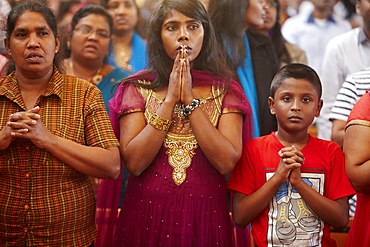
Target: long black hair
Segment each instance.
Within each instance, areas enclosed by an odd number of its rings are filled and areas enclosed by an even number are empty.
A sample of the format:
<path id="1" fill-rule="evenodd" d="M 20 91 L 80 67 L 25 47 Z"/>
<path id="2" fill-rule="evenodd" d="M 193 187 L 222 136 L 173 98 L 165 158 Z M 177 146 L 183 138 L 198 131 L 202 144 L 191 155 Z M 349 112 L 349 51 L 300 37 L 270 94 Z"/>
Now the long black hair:
<path id="1" fill-rule="evenodd" d="M 271 36 L 272 42 L 274 45 L 275 51 L 278 57 L 280 64 L 282 63 L 289 64 L 292 62 L 292 58 L 290 54 L 285 45 L 286 40 L 284 38 L 281 32 L 280 15 L 280 7 L 279 0 L 274 0 L 274 4 L 276 5 L 276 9 L 277 13 L 276 18 L 276 22 L 274 26 L 271 31 Z"/>
<path id="2" fill-rule="evenodd" d="M 235 69 L 242 65 L 246 56 L 246 48 L 244 42 L 245 29 L 244 22 L 247 10 L 249 6 L 249 0 L 211 0 L 208 7 L 208 12 L 218 40 L 223 46 L 223 49 L 228 58 L 231 62 L 234 69 Z"/>
<path id="3" fill-rule="evenodd" d="M 234 73 L 218 43 L 208 16 L 203 4 L 196 0 L 164 0 L 159 5 L 153 14 L 148 25 L 148 32 L 147 49 L 149 61 L 149 73 L 157 73 L 157 78 L 149 85 L 141 85 L 150 88 L 160 88 L 168 85 L 169 78 L 173 65 L 173 60 L 166 54 L 161 37 L 162 26 L 166 18 L 168 13 L 172 10 L 178 11 L 186 16 L 201 22 L 204 30 L 204 37 L 201 51 L 197 58 L 193 61 L 193 69 L 207 71 L 215 75 L 224 79 L 229 79 L 235 77 Z M 141 75 L 130 77 L 130 81 L 134 81 L 140 79 Z"/>

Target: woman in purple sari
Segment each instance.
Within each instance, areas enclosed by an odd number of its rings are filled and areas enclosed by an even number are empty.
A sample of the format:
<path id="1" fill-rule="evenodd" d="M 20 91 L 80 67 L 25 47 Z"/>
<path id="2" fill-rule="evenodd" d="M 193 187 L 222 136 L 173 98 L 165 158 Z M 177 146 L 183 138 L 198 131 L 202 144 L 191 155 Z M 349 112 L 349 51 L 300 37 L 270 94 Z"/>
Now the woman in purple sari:
<path id="1" fill-rule="evenodd" d="M 252 131 L 250 106 L 240 85 L 232 79 L 234 75 L 218 45 L 206 12 L 202 4 L 193 0 L 165 0 L 158 6 L 149 24 L 149 33 L 147 46 L 149 61 L 149 69 L 138 73 L 125 80 L 119 87 L 113 99 L 109 102 L 112 124 L 120 141 L 120 149 L 124 164 L 130 173 L 126 193 L 121 210 L 117 220 L 117 208 L 120 185 L 118 181 L 103 181 L 98 189 L 97 214 L 98 237 L 95 245 L 115 246 L 231 246 L 233 241 L 233 225 L 229 213 L 225 175 L 231 172 L 241 155 L 243 142 L 250 138 Z"/>

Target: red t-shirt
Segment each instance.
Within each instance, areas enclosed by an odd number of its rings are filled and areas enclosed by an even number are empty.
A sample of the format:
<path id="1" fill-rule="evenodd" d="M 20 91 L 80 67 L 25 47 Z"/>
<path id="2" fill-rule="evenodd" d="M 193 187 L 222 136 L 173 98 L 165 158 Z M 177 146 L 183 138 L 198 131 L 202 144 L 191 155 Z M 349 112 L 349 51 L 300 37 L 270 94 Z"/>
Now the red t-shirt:
<path id="1" fill-rule="evenodd" d="M 277 246 L 293 244 L 296 246 L 336 246 L 335 241 L 330 238 L 330 226 L 317 217 L 311 210 L 287 179 L 287 182 L 282 184 L 269 204 L 257 218 L 252 221 L 252 232 L 255 244 L 260 247 L 269 245 L 272 246 Z M 323 140 L 310 136 L 308 143 L 301 151 L 304 155 L 305 159 L 304 163 L 301 167 L 301 175 L 304 181 L 321 194 L 332 200 L 336 200 L 343 197 L 353 195 L 355 192 L 350 183 L 345 172 L 344 165 L 344 158 L 340 147 L 333 142 Z M 237 164 L 231 175 L 229 183 L 229 189 L 248 195 L 257 191 L 275 172 L 280 160 L 278 153 L 284 146 L 279 141 L 273 132 L 272 134 L 251 140 L 245 145 L 241 159 Z"/>
<path id="2" fill-rule="evenodd" d="M 346 247 L 361 246 L 370 246 L 370 194 L 361 193 L 357 193 L 357 201 L 355 214 L 353 222 L 345 244 Z M 347 126 L 354 124 L 362 125 L 370 127 L 370 96 L 368 92 L 361 97 L 352 110 L 350 115 L 347 121 Z"/>

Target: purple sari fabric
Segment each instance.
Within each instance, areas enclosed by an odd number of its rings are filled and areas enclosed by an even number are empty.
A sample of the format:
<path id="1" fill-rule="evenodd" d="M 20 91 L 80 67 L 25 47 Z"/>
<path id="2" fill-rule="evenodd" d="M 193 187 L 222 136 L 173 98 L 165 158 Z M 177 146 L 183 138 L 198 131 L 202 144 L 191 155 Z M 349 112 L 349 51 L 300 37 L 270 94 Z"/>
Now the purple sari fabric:
<path id="1" fill-rule="evenodd" d="M 169 164 L 166 149 L 163 145 L 157 156 L 150 166 L 139 176 L 130 176 L 120 214 L 117 209 L 121 185 L 121 179 L 113 180 L 101 180 L 97 191 L 97 203 L 96 222 L 98 230 L 98 236 L 95 243 L 96 246 L 230 246 L 239 244 L 249 240 L 249 230 L 235 228 L 229 213 L 228 195 L 225 176 L 221 175 L 209 162 L 199 147 L 195 149 L 195 154 L 192 159 L 191 166 L 186 170 L 187 176 L 183 184 L 177 186 L 172 179 L 173 168 Z M 240 112 L 244 114 L 243 143 L 252 137 L 252 128 L 251 109 L 242 88 L 234 80 L 230 83 L 221 81 L 207 72 L 193 70 L 191 73 L 194 86 L 218 86 L 227 90 L 222 101 L 222 112 Z M 146 103 L 142 95 L 133 84 L 123 82 L 117 90 L 115 95 L 109 103 L 112 125 L 115 131 L 116 136 L 119 137 L 119 127 L 118 120 L 119 116 L 132 112 L 145 110 Z M 155 74 L 143 76 L 144 80 L 153 81 Z M 244 236 L 235 238 L 235 232 L 238 232 Z"/>

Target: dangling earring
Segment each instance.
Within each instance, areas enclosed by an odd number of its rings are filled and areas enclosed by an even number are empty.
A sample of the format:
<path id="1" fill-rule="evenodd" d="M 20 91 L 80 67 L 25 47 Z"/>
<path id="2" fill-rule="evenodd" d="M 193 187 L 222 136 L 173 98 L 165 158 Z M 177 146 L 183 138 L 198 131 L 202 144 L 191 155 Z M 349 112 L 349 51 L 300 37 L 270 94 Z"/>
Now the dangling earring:
<path id="1" fill-rule="evenodd" d="M 67 49 L 70 50 L 70 41 L 67 41 Z"/>

